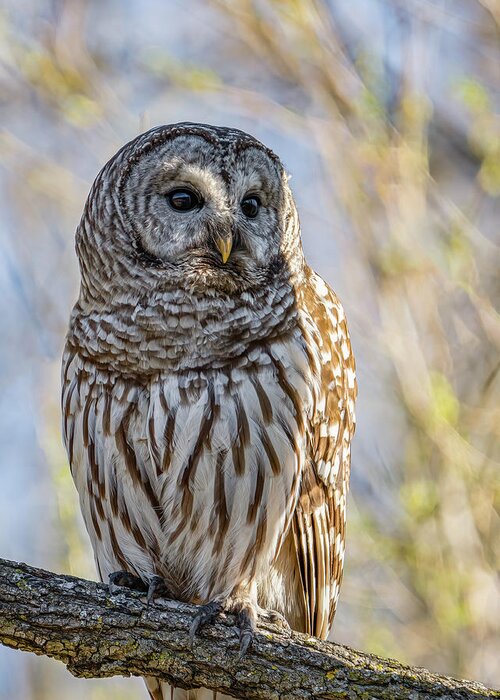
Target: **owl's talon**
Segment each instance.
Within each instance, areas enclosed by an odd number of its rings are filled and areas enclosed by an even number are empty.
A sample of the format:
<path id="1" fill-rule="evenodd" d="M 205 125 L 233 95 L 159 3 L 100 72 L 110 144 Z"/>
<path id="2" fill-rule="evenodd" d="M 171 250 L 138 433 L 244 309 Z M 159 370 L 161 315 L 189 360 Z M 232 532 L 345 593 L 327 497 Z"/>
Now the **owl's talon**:
<path id="1" fill-rule="evenodd" d="M 168 591 L 163 578 L 159 576 L 154 576 L 149 580 L 149 585 L 147 589 L 147 605 L 153 604 L 156 597 L 159 596 L 168 597 Z"/>
<path id="2" fill-rule="evenodd" d="M 195 636 L 205 626 L 214 622 L 217 617 L 223 610 L 223 604 L 219 601 L 213 601 L 201 606 L 200 610 L 196 615 L 190 627 L 189 634 L 189 639 L 190 647 L 193 648 Z"/>
<path id="3" fill-rule="evenodd" d="M 146 592 L 148 589 L 147 585 L 139 577 L 134 575 L 129 572 L 121 570 L 110 574 L 109 577 L 108 590 L 110 595 L 113 595 L 118 587 L 124 587 L 141 592 Z"/>
<path id="4" fill-rule="evenodd" d="M 252 645 L 257 630 L 254 611 L 249 607 L 244 607 L 238 614 L 238 623 L 240 632 L 239 634 L 240 648 L 238 658 L 240 660 L 245 656 L 248 650 Z"/>

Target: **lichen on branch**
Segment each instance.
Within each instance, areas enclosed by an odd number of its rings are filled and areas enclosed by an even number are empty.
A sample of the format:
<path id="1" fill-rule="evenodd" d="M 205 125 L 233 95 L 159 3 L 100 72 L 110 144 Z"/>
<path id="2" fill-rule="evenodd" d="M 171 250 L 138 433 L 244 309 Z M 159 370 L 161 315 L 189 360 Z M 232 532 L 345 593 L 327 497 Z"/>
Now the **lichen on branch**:
<path id="1" fill-rule="evenodd" d="M 146 675 L 159 677 L 178 687 L 191 688 L 203 686 L 239 698 L 275 700 L 291 700 L 295 698 L 410 700 L 479 700 L 483 698 L 500 698 L 500 692 L 471 681 L 460 681 L 430 673 L 426 669 L 408 667 L 393 660 L 384 659 L 301 634 L 293 633 L 262 621 L 252 649 L 244 659 L 238 660 L 238 631 L 231 616 L 223 617 L 201 633 L 192 649 L 189 644 L 189 628 L 196 612 L 196 606 L 162 599 L 147 607 L 141 594 L 122 589 L 111 595 L 105 585 L 73 577 L 59 575 L 18 563 L 0 559 L 0 643 L 12 647 L 61 660 L 75 676 L 92 678 L 119 675 Z"/>

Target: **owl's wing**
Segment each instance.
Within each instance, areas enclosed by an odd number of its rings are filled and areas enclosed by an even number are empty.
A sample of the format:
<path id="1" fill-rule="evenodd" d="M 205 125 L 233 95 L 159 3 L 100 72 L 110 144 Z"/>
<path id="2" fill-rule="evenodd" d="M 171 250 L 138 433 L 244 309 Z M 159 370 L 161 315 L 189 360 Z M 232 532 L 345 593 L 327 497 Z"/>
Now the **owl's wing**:
<path id="1" fill-rule="evenodd" d="M 304 469 L 299 497 L 293 522 L 294 541 L 304 598 L 306 617 L 304 630 L 320 638 L 326 638 L 333 621 L 343 572 L 346 505 L 350 468 L 350 444 L 355 428 L 354 403 L 357 392 L 354 363 L 345 316 L 339 300 L 319 276 L 310 270 L 309 284 L 303 286 L 301 304 L 305 320 L 303 330 L 317 382 L 315 389 L 315 402 L 309 424 L 310 434 L 309 454 Z"/>

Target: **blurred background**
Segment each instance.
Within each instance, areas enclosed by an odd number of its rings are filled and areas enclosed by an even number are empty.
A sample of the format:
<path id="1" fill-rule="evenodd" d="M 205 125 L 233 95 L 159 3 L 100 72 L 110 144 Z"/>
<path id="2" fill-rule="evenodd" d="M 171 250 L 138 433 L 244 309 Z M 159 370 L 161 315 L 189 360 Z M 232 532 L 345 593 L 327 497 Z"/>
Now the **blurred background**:
<path id="1" fill-rule="evenodd" d="M 69 312 L 77 294 L 78 274 L 73 238 L 89 187 L 101 166 L 125 142 L 153 125 L 188 120 L 235 126 L 250 132 L 274 149 L 285 162 L 302 219 L 304 247 L 310 263 L 337 290 L 347 311 L 357 360 L 360 392 L 349 507 L 347 569 L 332 637 L 336 641 L 446 673 L 500 686 L 500 445 L 500 0 L 65 0 L 1 0 L 0 9 L 0 315 L 2 326 L 0 350 L 0 556 L 95 579 L 93 563 L 59 433 L 59 364 Z M 128 699 L 145 697 L 140 680 L 83 681 L 72 678 L 58 662 L 0 648 L 0 700 Z"/>

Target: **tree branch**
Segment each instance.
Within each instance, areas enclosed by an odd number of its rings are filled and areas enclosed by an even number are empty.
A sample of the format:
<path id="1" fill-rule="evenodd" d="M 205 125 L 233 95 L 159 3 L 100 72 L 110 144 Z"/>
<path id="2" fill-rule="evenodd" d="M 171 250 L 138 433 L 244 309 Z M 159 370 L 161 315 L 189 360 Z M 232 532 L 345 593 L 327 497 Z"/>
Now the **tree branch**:
<path id="1" fill-rule="evenodd" d="M 383 659 L 300 634 L 288 632 L 262 622 L 252 650 L 243 660 L 238 661 L 238 636 L 231 617 L 222 618 L 201 633 L 192 650 L 188 646 L 188 631 L 197 607 L 192 605 L 160 600 L 148 608 L 139 594 L 122 589 L 110 596 L 105 585 L 68 576 L 58 575 L 26 565 L 0 559 L 0 641 L 8 646 L 61 660 L 76 677 L 104 677 L 116 675 L 147 675 L 159 677 L 178 687 L 189 688 L 203 686 L 240 698 L 275 700 L 290 700 L 294 698 L 420 700 L 432 699 L 453 700 L 500 698 L 500 691 L 488 689 L 478 683 L 442 677 L 420 668 L 411 668 L 392 660 Z"/>

